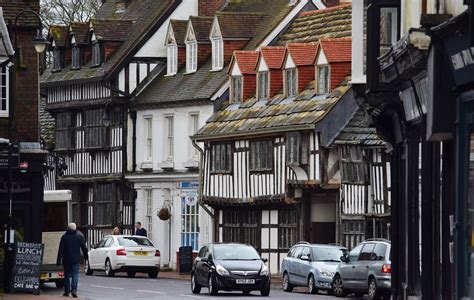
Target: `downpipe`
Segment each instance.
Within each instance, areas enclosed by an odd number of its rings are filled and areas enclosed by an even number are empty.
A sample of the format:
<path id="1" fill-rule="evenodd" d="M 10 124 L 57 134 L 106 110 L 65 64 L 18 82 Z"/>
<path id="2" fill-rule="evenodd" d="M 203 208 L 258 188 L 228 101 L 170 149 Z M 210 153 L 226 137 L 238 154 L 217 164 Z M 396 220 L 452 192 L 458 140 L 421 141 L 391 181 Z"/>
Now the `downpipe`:
<path id="1" fill-rule="evenodd" d="M 215 223 L 216 218 L 213 212 L 206 206 L 202 203 L 203 185 L 203 173 L 204 171 L 203 166 L 204 150 L 200 147 L 199 146 L 195 140 L 191 139 L 193 147 L 194 147 L 198 150 L 200 154 L 199 165 L 199 177 L 198 198 L 198 202 L 199 204 L 206 212 L 212 219 Z"/>

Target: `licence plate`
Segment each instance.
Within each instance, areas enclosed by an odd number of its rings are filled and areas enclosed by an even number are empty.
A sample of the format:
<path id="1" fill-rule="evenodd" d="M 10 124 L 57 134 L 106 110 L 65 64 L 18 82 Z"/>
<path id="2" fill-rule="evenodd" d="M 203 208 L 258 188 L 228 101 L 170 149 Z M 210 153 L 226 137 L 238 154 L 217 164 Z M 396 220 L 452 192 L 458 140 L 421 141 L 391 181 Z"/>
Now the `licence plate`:
<path id="1" fill-rule="evenodd" d="M 40 279 L 44 280 L 45 279 L 49 279 L 49 273 L 41 273 L 40 278 Z"/>
<path id="2" fill-rule="evenodd" d="M 239 284 L 255 284 L 255 279 L 236 279 L 236 283 Z"/>
<path id="3" fill-rule="evenodd" d="M 139 251 L 135 251 L 134 254 L 136 256 L 147 256 L 147 252 Z"/>

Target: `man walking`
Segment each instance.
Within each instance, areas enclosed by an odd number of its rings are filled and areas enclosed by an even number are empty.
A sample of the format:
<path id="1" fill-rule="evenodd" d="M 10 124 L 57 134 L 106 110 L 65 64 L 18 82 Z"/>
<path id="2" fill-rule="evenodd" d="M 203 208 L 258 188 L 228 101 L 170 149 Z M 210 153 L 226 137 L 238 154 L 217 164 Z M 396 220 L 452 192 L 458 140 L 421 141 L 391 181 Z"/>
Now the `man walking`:
<path id="1" fill-rule="evenodd" d="M 65 281 L 63 296 L 68 297 L 70 292 L 74 298 L 77 298 L 77 292 L 80 263 L 80 251 L 81 249 L 85 260 L 88 260 L 88 251 L 83 236 L 77 233 L 76 223 L 69 223 L 67 232 L 62 237 L 60 243 L 57 260 L 57 265 L 63 264 Z"/>
<path id="2" fill-rule="evenodd" d="M 145 229 L 141 227 L 141 222 L 136 222 L 135 224 L 136 232 L 135 230 L 135 235 L 140 236 L 142 236 L 147 237 L 147 233 L 146 229 Z"/>

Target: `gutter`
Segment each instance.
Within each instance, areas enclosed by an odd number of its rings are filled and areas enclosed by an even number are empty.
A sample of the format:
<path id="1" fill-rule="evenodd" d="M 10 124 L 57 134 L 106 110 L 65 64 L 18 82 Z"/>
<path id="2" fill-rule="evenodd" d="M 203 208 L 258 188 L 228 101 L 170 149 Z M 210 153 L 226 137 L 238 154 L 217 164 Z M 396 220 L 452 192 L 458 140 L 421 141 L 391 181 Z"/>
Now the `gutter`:
<path id="1" fill-rule="evenodd" d="M 216 217 L 213 212 L 211 212 L 209 208 L 205 206 L 202 202 L 203 186 L 203 173 L 204 169 L 203 168 L 203 164 L 204 150 L 200 148 L 197 144 L 195 140 L 190 140 L 192 141 L 192 145 L 198 150 L 200 154 L 199 167 L 199 175 L 198 202 L 199 204 L 206 212 L 211 217 L 215 225 Z"/>

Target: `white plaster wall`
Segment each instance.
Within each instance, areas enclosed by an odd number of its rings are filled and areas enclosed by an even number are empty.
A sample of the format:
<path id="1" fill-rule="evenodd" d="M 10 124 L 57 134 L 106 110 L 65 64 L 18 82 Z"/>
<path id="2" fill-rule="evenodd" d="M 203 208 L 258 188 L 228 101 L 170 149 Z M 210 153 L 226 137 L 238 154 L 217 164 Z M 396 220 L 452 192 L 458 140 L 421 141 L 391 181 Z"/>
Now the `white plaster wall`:
<path id="1" fill-rule="evenodd" d="M 463 4 L 464 0 L 443 0 L 445 1 L 445 5 L 446 13 L 452 14 L 454 16 L 458 15 L 465 11 L 468 7 L 466 7 L 468 6 Z"/>
<path id="2" fill-rule="evenodd" d="M 153 169 L 155 171 L 161 170 L 158 165 L 167 159 L 165 152 L 166 139 L 165 132 L 165 117 L 169 115 L 174 115 L 174 155 L 173 160 L 175 170 L 185 170 L 185 163 L 189 161 L 192 156 L 190 144 L 190 124 L 191 120 L 190 115 L 194 113 L 199 113 L 199 127 L 203 126 L 212 113 L 213 108 L 211 104 L 208 105 L 193 106 L 174 108 L 143 110 L 137 112 L 137 162 L 138 172 L 142 162 L 144 161 L 144 154 L 146 143 L 144 125 L 144 116 L 152 116 L 153 120 L 153 153 L 152 157 Z M 129 130 L 129 135 L 133 133 Z"/>
<path id="3" fill-rule="evenodd" d="M 168 26 L 170 18 L 171 19 L 187 20 L 190 15 L 197 16 L 198 12 L 198 0 L 183 0 L 181 4 L 177 7 L 171 15 L 156 32 L 149 40 L 137 53 L 134 57 L 166 57 L 166 49 L 164 45 Z"/>

